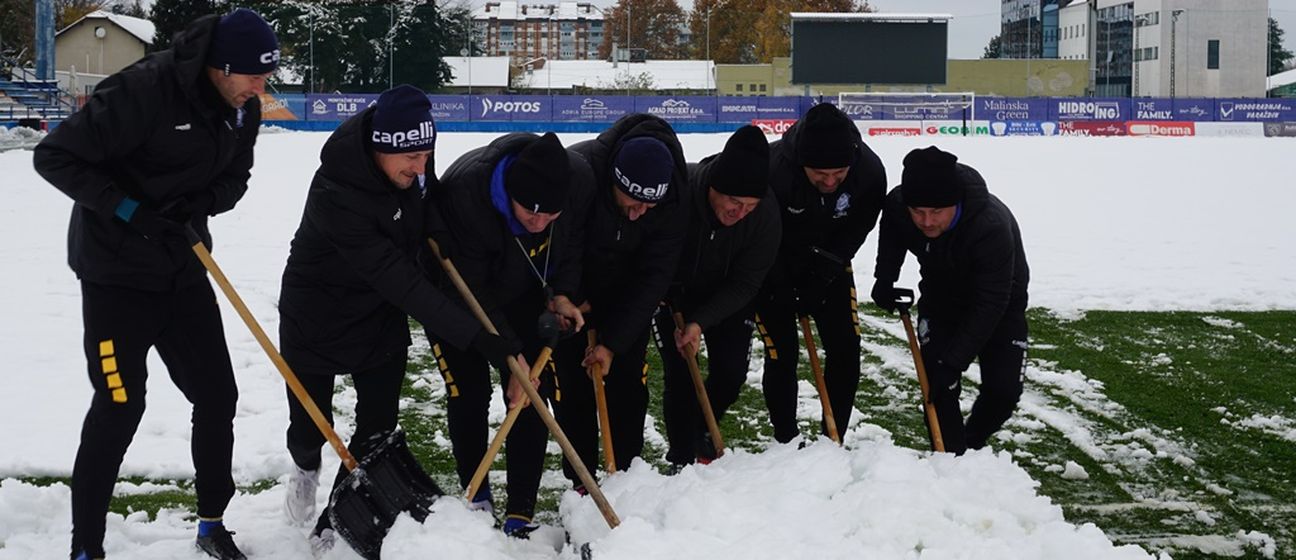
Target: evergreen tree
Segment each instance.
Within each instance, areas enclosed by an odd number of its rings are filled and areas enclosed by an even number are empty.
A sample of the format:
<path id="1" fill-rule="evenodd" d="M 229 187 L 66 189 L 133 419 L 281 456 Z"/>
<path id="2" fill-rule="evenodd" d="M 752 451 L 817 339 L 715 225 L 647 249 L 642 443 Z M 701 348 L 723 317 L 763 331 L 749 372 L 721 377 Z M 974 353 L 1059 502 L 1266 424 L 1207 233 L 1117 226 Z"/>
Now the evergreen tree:
<path id="1" fill-rule="evenodd" d="M 144 19 L 149 19 L 149 15 L 142 5 L 141 0 L 119 0 L 110 6 L 110 12 L 117 14 Z"/>
<path id="2" fill-rule="evenodd" d="M 181 31 L 194 20 L 205 15 L 222 12 L 225 2 L 221 0 L 156 0 L 152 7 L 151 18 L 156 30 L 151 50 L 157 51 L 166 49 L 170 47 L 172 38 L 175 34 Z"/>
<path id="3" fill-rule="evenodd" d="M 1268 18 L 1268 75 L 1272 75 L 1281 72 L 1285 68 L 1286 62 L 1294 56 L 1292 52 L 1285 49 L 1283 45 L 1283 39 L 1285 32 L 1278 24 L 1274 18 Z"/>
<path id="4" fill-rule="evenodd" d="M 982 59 L 997 59 L 1001 57 L 1001 36 L 997 34 L 990 39 L 983 52 Z"/>

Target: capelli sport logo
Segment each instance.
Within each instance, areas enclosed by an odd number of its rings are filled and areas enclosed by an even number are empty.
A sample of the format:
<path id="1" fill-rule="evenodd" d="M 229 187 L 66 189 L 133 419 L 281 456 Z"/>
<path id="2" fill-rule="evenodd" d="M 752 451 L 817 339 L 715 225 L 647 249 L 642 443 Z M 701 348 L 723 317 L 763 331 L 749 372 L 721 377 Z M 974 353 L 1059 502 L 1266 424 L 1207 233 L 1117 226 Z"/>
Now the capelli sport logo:
<path id="1" fill-rule="evenodd" d="M 621 172 L 618 168 L 614 167 L 614 173 L 616 178 L 622 185 L 627 193 L 637 199 L 654 201 L 661 200 L 665 195 L 669 186 L 669 182 L 659 184 L 655 187 L 651 186 L 644 186 L 632 181 Z"/>
<path id="2" fill-rule="evenodd" d="M 259 58 L 260 63 L 265 64 L 275 63 L 277 64 L 280 60 L 280 50 L 276 49 L 275 50 L 267 52 L 261 54 Z"/>
<path id="3" fill-rule="evenodd" d="M 386 144 L 398 148 L 405 148 L 426 146 L 431 147 L 435 141 L 436 131 L 432 121 L 422 121 L 417 128 L 404 131 L 388 132 L 373 130 L 371 141 L 376 144 Z"/>

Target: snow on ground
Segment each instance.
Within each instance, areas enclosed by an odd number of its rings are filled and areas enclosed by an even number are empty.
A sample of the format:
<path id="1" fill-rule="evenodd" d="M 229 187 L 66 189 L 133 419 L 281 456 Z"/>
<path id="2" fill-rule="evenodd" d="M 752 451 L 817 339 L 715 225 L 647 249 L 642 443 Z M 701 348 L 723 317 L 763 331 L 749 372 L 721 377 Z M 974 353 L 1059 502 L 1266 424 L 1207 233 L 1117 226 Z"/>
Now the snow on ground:
<path id="1" fill-rule="evenodd" d="M 1019 219 L 1032 269 L 1032 304 L 1075 316 L 1087 309 L 1161 310 L 1296 309 L 1296 262 L 1287 243 L 1296 237 L 1296 224 L 1286 214 L 1296 195 L 1282 184 L 1291 143 L 1264 139 L 1208 139 L 1176 140 L 1051 138 L 953 139 L 937 142 L 979 170 Z M 885 431 L 857 421 L 847 434 L 848 450 L 818 443 L 798 453 L 777 446 L 761 454 L 735 453 L 714 464 L 667 479 L 642 466 L 608 480 L 607 489 L 625 524 L 609 533 L 588 500 L 564 499 L 564 523 L 580 539 L 592 539 L 602 557 L 668 557 L 700 550 L 729 553 L 735 545 L 754 558 L 879 556 L 1000 557 L 1016 552 L 1042 557 L 1142 556 L 1137 548 L 1114 549 L 1097 528 L 1070 526 L 1010 458 L 986 453 L 932 458 L 892 446 Z M 0 394 L 0 425 L 12 427 L 1 434 L 0 476 L 68 476 L 89 392 L 81 348 L 79 285 L 66 267 L 65 237 L 70 201 L 34 174 L 29 150 L 0 153 L 6 198 L 0 217 L 0 350 L 6 358 L 10 382 Z M 213 221 L 216 258 L 268 333 L 276 333 L 279 278 L 325 133 L 286 133 L 262 136 L 249 192 L 236 210 Z M 235 475 L 240 482 L 283 478 L 290 463 L 283 449 L 284 391 L 278 375 L 230 308 L 224 307 L 226 334 L 241 387 L 236 430 Z M 0 485 L 0 558 L 58 558 L 64 555 L 68 528 L 68 490 L 63 484 L 40 488 L 6 479 Z M 189 477 L 187 404 L 161 373 L 161 363 L 153 355 L 149 407 L 121 474 L 161 479 Z M 446 499 L 426 527 L 407 521 L 395 527 L 389 550 L 442 551 L 456 558 L 553 557 L 551 552 L 501 538 L 485 519 Z M 1091 455 L 1146 460 L 1145 453 L 1181 452 L 1160 434 L 1093 435 L 1072 411 L 1032 401 L 1028 393 L 1011 437 L 1026 437 L 1041 421 L 1061 430 Z M 280 521 L 281 487 L 235 498 L 227 517 L 253 558 L 306 558 L 302 531 Z M 119 558 L 173 558 L 189 556 L 193 525 L 186 511 L 163 510 L 153 522 L 139 513 L 110 519 L 108 548 Z M 1088 412 L 1124 413 L 1101 395 L 1101 386 L 1077 373 L 1033 369 L 1030 379 Z M 898 182 L 903 154 L 931 139 L 869 138 L 887 166 L 891 184 Z M 492 140 L 495 134 L 442 134 L 436 159 L 439 172 L 461 153 Z M 690 161 L 721 150 L 727 135 L 701 134 L 681 137 Z M 875 246 L 872 235 L 853 263 L 861 290 L 869 286 Z M 886 364 L 906 360 L 902 348 L 880 351 Z M 900 284 L 914 285 L 918 276 L 911 261 Z M 1227 543 L 1263 540 L 1265 535 L 1241 534 Z M 1252 422 L 1289 430 L 1281 419 Z M 567 134 L 565 143 L 591 138 L 591 134 Z M 344 411 L 354 396 L 343 395 L 335 403 Z"/>

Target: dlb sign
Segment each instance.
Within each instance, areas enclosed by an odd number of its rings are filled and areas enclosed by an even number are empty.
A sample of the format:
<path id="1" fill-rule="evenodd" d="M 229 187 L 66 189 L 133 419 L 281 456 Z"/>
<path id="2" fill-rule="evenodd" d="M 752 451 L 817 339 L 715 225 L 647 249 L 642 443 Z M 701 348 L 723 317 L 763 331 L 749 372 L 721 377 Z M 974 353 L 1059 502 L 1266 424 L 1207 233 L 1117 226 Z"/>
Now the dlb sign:
<path id="1" fill-rule="evenodd" d="M 362 111 L 377 102 L 378 94 L 312 94 L 307 96 L 308 120 L 326 120 L 337 121 L 344 120 Z"/>

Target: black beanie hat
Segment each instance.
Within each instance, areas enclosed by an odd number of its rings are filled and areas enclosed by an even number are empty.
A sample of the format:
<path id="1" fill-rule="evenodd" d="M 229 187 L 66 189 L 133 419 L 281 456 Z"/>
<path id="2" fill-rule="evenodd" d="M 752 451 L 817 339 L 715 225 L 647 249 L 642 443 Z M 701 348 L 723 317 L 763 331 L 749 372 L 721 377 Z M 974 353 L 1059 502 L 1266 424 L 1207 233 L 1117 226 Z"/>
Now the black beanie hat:
<path id="1" fill-rule="evenodd" d="M 613 169 L 617 189 L 639 202 L 658 203 L 665 197 L 675 170 L 675 161 L 669 149 L 661 140 L 648 136 L 638 136 L 624 142 L 614 158 Z"/>
<path id="2" fill-rule="evenodd" d="M 914 149 L 904 157 L 902 177 L 900 188 L 903 201 L 907 207 L 941 208 L 954 206 L 963 201 L 964 191 L 962 183 L 959 179 L 956 166 L 957 158 L 954 154 L 942 151 L 934 146 L 921 149 Z"/>
<path id="3" fill-rule="evenodd" d="M 372 120 L 372 144 L 375 151 L 386 153 L 401 153 L 430 150 L 434 149 L 437 132 L 431 112 L 431 104 L 427 96 L 422 90 L 410 85 L 402 84 L 382 93 L 376 102 Z"/>
<path id="4" fill-rule="evenodd" d="M 567 153 L 554 133 L 549 132 L 528 144 L 518 153 L 506 172 L 504 180 L 505 189 L 511 199 L 530 212 L 555 213 L 562 211 L 565 205 L 570 183 L 570 167 Z"/>
<path id="5" fill-rule="evenodd" d="M 858 134 L 855 124 L 835 106 L 829 103 L 819 103 L 810 109 L 800 121 L 797 139 L 796 153 L 799 163 L 804 167 L 815 169 L 833 169 L 853 166 L 858 154 Z"/>
<path id="6" fill-rule="evenodd" d="M 769 145 L 764 133 L 757 126 L 747 125 L 740 128 L 728 139 L 722 152 L 709 172 L 708 184 L 718 192 L 728 195 L 742 197 L 763 197 L 768 190 L 769 158 Z"/>
<path id="7" fill-rule="evenodd" d="M 224 71 L 226 75 L 233 73 L 249 75 L 261 75 L 274 71 L 280 59 L 280 54 L 277 39 L 269 24 L 257 12 L 244 8 L 239 8 L 228 14 L 221 17 L 215 28 L 207 54 L 206 65 Z"/>

